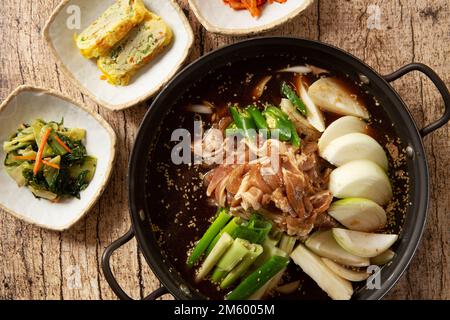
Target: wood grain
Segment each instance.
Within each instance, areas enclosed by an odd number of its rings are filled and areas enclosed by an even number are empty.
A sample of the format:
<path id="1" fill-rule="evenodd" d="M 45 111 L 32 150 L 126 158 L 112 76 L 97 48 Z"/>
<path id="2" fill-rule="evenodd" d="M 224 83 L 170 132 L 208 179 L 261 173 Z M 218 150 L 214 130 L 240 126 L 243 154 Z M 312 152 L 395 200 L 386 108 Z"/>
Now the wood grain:
<path id="1" fill-rule="evenodd" d="M 137 128 L 150 102 L 119 112 L 112 112 L 100 107 L 79 92 L 60 71 L 41 37 L 41 31 L 46 20 L 59 2 L 48 0 L 24 1 L 16 0 L 3 0 L 0 10 L 0 57 L 1 61 L 0 84 L 0 99 L 4 98 L 21 83 L 56 89 L 100 113 L 114 128 L 118 136 L 118 152 L 117 166 L 106 192 L 92 211 L 71 230 L 61 233 L 47 231 L 22 222 L 0 211 L 0 299 L 116 299 L 105 280 L 100 267 L 100 259 L 105 247 L 128 230 L 130 223 L 127 201 L 126 169 Z M 450 85 L 450 6 L 447 0 L 387 0 L 317 1 L 292 22 L 266 34 L 269 35 L 289 35 L 315 39 L 338 46 L 362 59 L 382 74 L 390 72 L 407 63 L 414 61 L 427 64 L 439 73 L 448 86 Z M 387 295 L 387 299 L 450 299 L 449 229 L 450 185 L 449 179 L 450 155 L 450 126 L 446 126 L 424 139 L 430 167 L 431 185 L 431 200 L 427 226 L 421 245 L 408 270 L 391 292 Z M 112 259 L 115 275 L 125 291 L 136 298 L 141 298 L 159 285 L 138 249 L 136 241 L 132 241 L 117 252 Z M 443 113 L 443 103 L 433 84 L 422 75 L 410 74 L 393 84 L 410 108 L 419 126 L 431 122 Z M 189 57 L 190 61 L 213 49 L 235 42 L 244 38 L 219 36 L 207 33 L 188 9 L 187 0 L 178 0 L 190 21 L 196 36 L 194 49 Z M 380 28 L 372 28 L 370 17 L 374 9 L 370 5 L 378 6 L 381 11 Z"/>

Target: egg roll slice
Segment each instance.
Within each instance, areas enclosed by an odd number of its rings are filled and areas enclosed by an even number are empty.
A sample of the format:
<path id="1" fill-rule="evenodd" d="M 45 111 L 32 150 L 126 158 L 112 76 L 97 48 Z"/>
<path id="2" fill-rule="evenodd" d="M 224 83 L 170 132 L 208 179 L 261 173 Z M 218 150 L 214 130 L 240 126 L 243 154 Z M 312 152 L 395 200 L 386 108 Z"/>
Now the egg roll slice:
<path id="1" fill-rule="evenodd" d="M 162 51 L 165 47 L 169 45 L 172 39 L 172 31 L 160 17 L 154 14 L 149 12 L 143 22 L 132 30 L 129 35 L 118 44 L 106 55 L 99 58 L 97 62 L 98 67 L 104 74 L 110 84 L 123 86 L 128 85 L 132 77 L 137 71 L 148 63 Z"/>
<path id="2" fill-rule="evenodd" d="M 113 5 L 108 8 L 105 12 L 78 36 L 76 38 L 76 44 L 83 56 L 89 59 L 98 57 L 107 54 L 109 50 L 126 36 L 131 29 L 143 21 L 148 12 L 142 0 L 117 0 Z"/>

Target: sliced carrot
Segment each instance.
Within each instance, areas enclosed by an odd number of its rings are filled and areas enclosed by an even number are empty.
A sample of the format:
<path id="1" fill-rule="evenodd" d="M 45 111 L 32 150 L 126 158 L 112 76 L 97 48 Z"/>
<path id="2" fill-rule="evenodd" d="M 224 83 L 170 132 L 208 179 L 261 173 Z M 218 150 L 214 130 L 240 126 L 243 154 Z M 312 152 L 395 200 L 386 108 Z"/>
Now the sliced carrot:
<path id="1" fill-rule="evenodd" d="M 42 160 L 42 163 L 45 165 L 59 170 L 60 168 L 60 166 L 54 163 L 48 162 L 50 161 Z"/>
<path id="2" fill-rule="evenodd" d="M 25 160 L 34 161 L 36 158 L 33 156 L 14 156 L 14 158 L 13 156 L 14 160 Z"/>
<path id="3" fill-rule="evenodd" d="M 47 128 L 43 136 L 42 136 L 38 151 L 36 156 L 35 165 L 33 170 L 33 174 L 36 176 L 38 172 L 42 162 L 42 158 L 44 150 L 51 132 L 51 128 Z"/>
<path id="4" fill-rule="evenodd" d="M 57 134 L 53 134 L 52 136 L 67 152 L 72 153 L 72 150 L 59 138 Z"/>

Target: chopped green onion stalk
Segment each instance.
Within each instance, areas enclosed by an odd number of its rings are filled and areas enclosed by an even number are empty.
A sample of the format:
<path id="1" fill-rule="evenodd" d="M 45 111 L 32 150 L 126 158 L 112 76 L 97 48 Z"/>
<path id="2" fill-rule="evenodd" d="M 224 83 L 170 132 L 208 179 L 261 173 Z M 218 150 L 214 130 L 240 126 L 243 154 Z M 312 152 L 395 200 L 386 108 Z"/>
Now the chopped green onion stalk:
<path id="1" fill-rule="evenodd" d="M 250 251 L 239 264 L 228 273 L 222 282 L 220 286 L 223 290 L 227 288 L 234 284 L 237 280 L 243 276 L 259 255 L 261 255 L 263 251 L 263 246 L 256 244 L 252 244 Z"/>
<path id="2" fill-rule="evenodd" d="M 262 300 L 268 291 L 269 286 L 270 286 L 272 281 L 279 273 L 273 277 L 260 288 L 248 297 L 247 300 Z M 283 272 L 283 269 L 282 271 L 279 272 Z"/>
<path id="3" fill-rule="evenodd" d="M 204 279 L 215 266 L 220 259 L 225 253 L 228 249 L 233 243 L 233 239 L 228 233 L 224 233 L 219 240 L 211 252 L 204 261 L 195 278 L 196 282 L 199 282 Z"/>
<path id="4" fill-rule="evenodd" d="M 265 263 L 246 278 L 230 293 L 226 296 L 227 300 L 241 300 L 245 299 L 249 297 L 255 292 L 262 287 L 274 276 L 288 265 L 289 259 L 285 257 L 277 256 L 273 256 Z"/>
<path id="5" fill-rule="evenodd" d="M 267 220 L 258 214 L 253 214 L 250 219 L 249 224 L 249 228 L 254 230 L 258 232 L 259 236 L 259 239 L 254 243 L 262 244 L 272 229 L 272 224 Z"/>
<path id="6" fill-rule="evenodd" d="M 286 82 L 283 82 L 281 86 L 281 91 L 284 96 L 291 101 L 291 102 L 300 112 L 303 116 L 307 116 L 307 110 L 305 105 L 298 95 L 296 93 Z"/>
<path id="7" fill-rule="evenodd" d="M 248 222 L 249 223 L 243 223 L 236 229 L 235 233 L 235 237 L 246 239 L 252 243 L 256 243 L 259 244 L 263 243 L 266 238 L 272 227 L 271 223 L 263 219 L 261 219 L 259 215 L 254 214 Z"/>
<path id="8" fill-rule="evenodd" d="M 250 297 L 249 296 L 249 300 L 260 300 L 267 294 L 277 287 L 280 282 L 283 275 L 286 270 L 286 266 L 274 276 L 261 288 Z"/>
<path id="9" fill-rule="evenodd" d="M 241 222 L 241 218 L 235 217 L 219 232 L 214 239 L 209 245 L 206 251 L 206 256 L 209 255 L 212 250 L 222 235 L 222 234 L 226 232 L 227 233 L 234 238 L 235 231 L 239 226 Z"/>
<path id="10" fill-rule="evenodd" d="M 276 246 L 278 242 L 277 240 L 269 238 L 266 238 L 262 245 L 263 247 L 263 252 L 256 260 L 254 264 L 255 267 L 258 267 L 262 265 L 269 259 L 273 256 L 277 255 L 279 256 L 288 257 L 288 254 Z"/>
<path id="11" fill-rule="evenodd" d="M 277 287 L 280 282 L 283 275 L 287 268 L 284 268 L 273 277 L 260 289 L 252 295 L 249 299 L 252 300 L 259 300 L 265 295 Z M 278 247 L 288 255 L 293 251 L 295 244 L 297 239 L 282 233 L 280 241 Z"/>
<path id="12" fill-rule="evenodd" d="M 188 259 L 187 264 L 189 268 L 192 268 L 194 265 L 200 258 L 209 245 L 214 239 L 216 236 L 227 223 L 231 219 L 231 215 L 227 211 L 227 209 L 223 208 L 218 208 L 218 215 L 214 222 L 211 225 L 197 244 Z"/>
<path id="13" fill-rule="evenodd" d="M 231 246 L 227 251 L 222 257 L 218 263 L 212 277 L 213 282 L 219 282 L 237 265 L 243 260 L 245 256 L 251 252 L 251 243 L 244 239 L 236 238 Z"/>

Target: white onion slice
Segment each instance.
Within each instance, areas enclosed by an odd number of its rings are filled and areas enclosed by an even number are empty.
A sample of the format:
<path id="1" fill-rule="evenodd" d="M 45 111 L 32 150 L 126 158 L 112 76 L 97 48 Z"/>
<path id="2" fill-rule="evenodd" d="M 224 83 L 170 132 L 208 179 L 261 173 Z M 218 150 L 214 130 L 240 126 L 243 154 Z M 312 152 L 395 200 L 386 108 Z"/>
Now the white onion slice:
<path id="1" fill-rule="evenodd" d="M 327 74 L 330 72 L 327 70 L 322 68 L 307 64 L 306 66 L 311 69 L 312 73 L 317 76 L 318 76 L 322 74 Z"/>
<path id="2" fill-rule="evenodd" d="M 312 69 L 309 67 L 302 65 L 298 65 L 300 66 L 294 66 L 282 69 L 277 71 L 278 72 L 287 72 L 303 74 L 307 74 L 312 72 Z"/>
<path id="3" fill-rule="evenodd" d="M 202 114 L 212 114 L 213 112 L 212 108 L 209 106 L 204 105 L 200 104 L 193 104 L 195 105 L 190 105 L 186 107 L 186 111 L 191 112 Z"/>
<path id="4" fill-rule="evenodd" d="M 253 91 L 252 94 L 253 99 L 256 100 L 260 98 L 264 92 L 264 91 L 266 88 L 267 83 L 272 79 L 272 76 L 270 75 L 262 78 L 256 86 Z"/>

